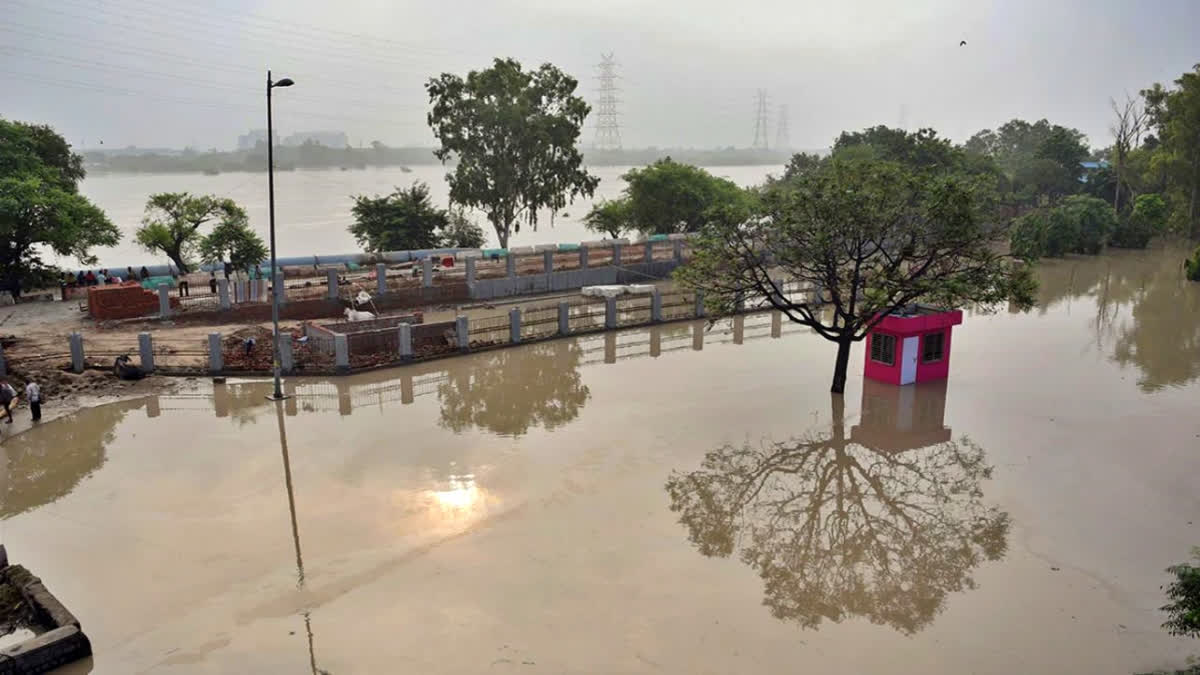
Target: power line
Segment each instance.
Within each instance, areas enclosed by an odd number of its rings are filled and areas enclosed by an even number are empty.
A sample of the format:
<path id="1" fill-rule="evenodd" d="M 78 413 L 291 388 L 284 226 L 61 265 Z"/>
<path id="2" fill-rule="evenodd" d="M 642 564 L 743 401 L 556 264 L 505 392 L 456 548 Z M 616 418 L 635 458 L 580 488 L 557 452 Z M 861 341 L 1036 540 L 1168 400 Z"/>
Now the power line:
<path id="1" fill-rule="evenodd" d="M 615 71 L 617 66 L 612 52 L 601 56 L 601 63 L 597 66 L 599 70 L 599 95 L 595 109 L 597 119 L 595 136 L 593 146 L 596 150 L 618 150 L 622 148 L 617 107 L 618 102 L 616 82 L 617 76 Z"/>
<path id="2" fill-rule="evenodd" d="M 785 104 L 780 104 L 778 112 L 778 118 L 776 124 L 776 139 L 775 146 L 777 150 L 784 150 L 790 148 L 790 142 L 788 126 L 788 106 Z"/>
<path id="3" fill-rule="evenodd" d="M 769 132 L 768 98 L 766 89 L 758 89 L 756 96 L 755 129 L 754 140 L 751 147 L 755 149 L 769 150 L 768 136 Z"/>

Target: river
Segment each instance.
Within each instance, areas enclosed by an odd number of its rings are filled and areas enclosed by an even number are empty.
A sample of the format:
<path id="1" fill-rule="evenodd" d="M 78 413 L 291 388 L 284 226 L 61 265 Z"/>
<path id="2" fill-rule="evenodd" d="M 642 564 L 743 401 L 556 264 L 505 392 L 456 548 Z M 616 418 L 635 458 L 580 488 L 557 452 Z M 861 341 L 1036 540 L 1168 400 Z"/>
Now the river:
<path id="1" fill-rule="evenodd" d="M 1196 645 L 1161 630 L 1165 566 L 1186 560 L 1200 533 L 1195 477 L 1200 474 L 1200 286 L 1180 278 L 1181 249 L 1052 260 L 1041 265 L 1039 306 L 1029 312 L 970 313 L 955 333 L 949 382 L 900 389 L 862 381 L 862 349 L 855 347 L 844 404 L 827 394 L 835 349 L 814 334 L 786 323 L 776 332 L 767 313 L 715 324 L 687 323 L 561 340 L 341 379 L 288 381 L 293 398 L 277 407 L 264 399 L 270 383 L 234 382 L 195 394 L 165 395 L 84 410 L 7 440 L 0 448 L 0 532 L 13 560 L 28 565 L 77 614 L 96 648 L 91 672 L 734 673 L 1126 674 L 1182 665 Z"/>
<path id="2" fill-rule="evenodd" d="M 347 229 L 351 221 L 352 196 L 385 194 L 419 180 L 429 185 L 434 202 L 444 207 L 448 202 L 448 187 L 444 178 L 448 169 L 437 165 L 413 166 L 409 172 L 393 167 L 341 171 L 337 169 L 281 171 L 275 174 L 277 243 L 280 256 L 347 253 L 361 250 Z M 137 245 L 132 236 L 141 221 L 148 196 L 161 192 L 187 192 L 232 198 L 247 211 L 252 227 L 266 240 L 268 230 L 267 175 L 255 173 L 189 174 L 96 174 L 87 177 L 81 184 L 81 192 L 103 209 L 122 232 L 122 240 L 117 246 L 98 249 L 99 267 L 122 268 L 154 261 L 166 263 L 164 256 L 147 253 Z M 621 177 L 630 167 L 602 167 L 589 169 L 602 180 L 593 199 L 581 199 L 556 214 L 552 225 L 549 212 L 536 231 L 524 227 L 511 240 L 512 245 L 571 242 L 600 238 L 584 229 L 581 222 L 595 200 L 616 197 L 624 187 Z M 707 170 L 745 186 L 761 183 L 768 174 L 782 174 L 782 166 L 753 165 L 711 167 Z M 495 232 L 481 215 L 476 218 L 487 234 L 489 245 L 496 245 Z M 74 260 L 57 259 L 58 264 L 73 268 Z"/>

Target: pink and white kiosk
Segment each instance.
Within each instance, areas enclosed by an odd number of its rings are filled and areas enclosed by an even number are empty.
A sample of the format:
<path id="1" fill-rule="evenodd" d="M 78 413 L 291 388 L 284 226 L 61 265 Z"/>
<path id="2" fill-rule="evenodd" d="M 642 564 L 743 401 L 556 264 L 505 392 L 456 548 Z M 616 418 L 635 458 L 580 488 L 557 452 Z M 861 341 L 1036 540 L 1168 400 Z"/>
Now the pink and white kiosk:
<path id="1" fill-rule="evenodd" d="M 921 382 L 944 379 L 948 377 L 952 327 L 962 323 L 962 310 L 951 311 L 920 305 L 910 305 L 884 317 L 869 334 L 866 341 L 867 354 L 864 360 L 864 376 L 870 379 L 895 385 L 906 385 Z"/>

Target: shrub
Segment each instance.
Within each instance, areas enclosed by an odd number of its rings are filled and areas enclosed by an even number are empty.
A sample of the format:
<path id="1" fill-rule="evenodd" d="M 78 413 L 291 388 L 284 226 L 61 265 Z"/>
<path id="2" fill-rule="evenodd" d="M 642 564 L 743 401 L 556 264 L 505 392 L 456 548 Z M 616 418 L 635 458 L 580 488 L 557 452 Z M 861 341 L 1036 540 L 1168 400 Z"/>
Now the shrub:
<path id="1" fill-rule="evenodd" d="M 1200 281 L 1200 246 L 1198 246 L 1191 257 L 1185 261 L 1185 268 L 1187 278 L 1192 281 Z"/>
<path id="2" fill-rule="evenodd" d="M 1173 635 L 1200 637 L 1200 566 L 1184 563 L 1167 568 L 1167 572 L 1175 576 L 1175 580 L 1166 587 L 1166 593 L 1170 602 L 1161 608 L 1169 617 L 1162 627 Z M 1193 549 L 1193 560 L 1200 563 L 1200 547 Z"/>
<path id="3" fill-rule="evenodd" d="M 1143 194 L 1136 198 L 1132 211 L 1120 220 L 1110 240 L 1111 245 L 1124 248 L 1145 248 L 1151 238 L 1164 232 L 1170 215 L 1169 205 L 1159 194 Z"/>

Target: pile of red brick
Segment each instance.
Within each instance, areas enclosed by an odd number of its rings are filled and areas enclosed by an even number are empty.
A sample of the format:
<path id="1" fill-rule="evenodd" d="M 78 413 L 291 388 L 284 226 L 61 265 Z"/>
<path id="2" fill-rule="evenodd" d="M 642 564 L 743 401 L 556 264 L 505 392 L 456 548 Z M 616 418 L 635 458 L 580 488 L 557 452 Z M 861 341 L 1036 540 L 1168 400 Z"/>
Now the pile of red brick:
<path id="1" fill-rule="evenodd" d="M 137 282 L 130 281 L 117 285 L 94 286 L 88 288 L 88 305 L 89 315 L 95 320 L 105 320 L 124 319 L 152 315 L 159 311 L 159 299 L 156 293 L 142 288 Z M 170 302 L 172 308 L 176 308 L 180 305 L 178 298 L 171 297 Z"/>

